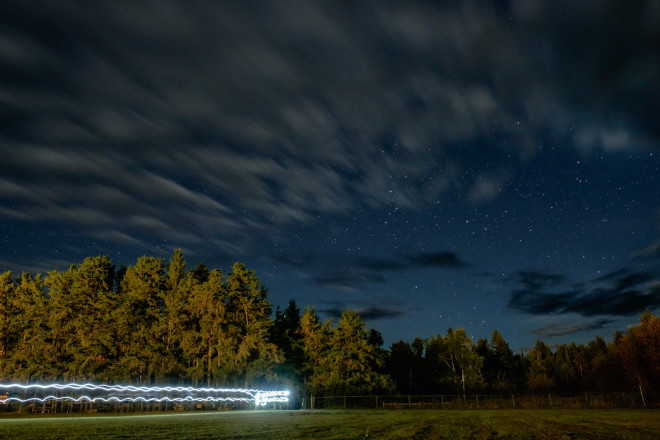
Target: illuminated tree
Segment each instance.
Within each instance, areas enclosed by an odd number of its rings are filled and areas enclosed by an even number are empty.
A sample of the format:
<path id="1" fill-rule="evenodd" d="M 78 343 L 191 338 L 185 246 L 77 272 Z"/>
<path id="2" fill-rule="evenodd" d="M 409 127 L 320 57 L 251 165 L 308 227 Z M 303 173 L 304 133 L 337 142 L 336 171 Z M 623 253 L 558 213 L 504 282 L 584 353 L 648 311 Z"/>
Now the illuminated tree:
<path id="1" fill-rule="evenodd" d="M 638 325 L 629 329 L 625 335 L 617 338 L 616 343 L 616 348 L 620 356 L 630 384 L 638 389 L 645 405 L 647 396 L 656 396 L 660 394 L 657 390 L 660 385 L 660 318 L 647 311 L 642 316 Z"/>
<path id="2" fill-rule="evenodd" d="M 176 249 L 170 259 L 167 268 L 167 275 L 162 293 L 162 306 L 159 316 L 156 334 L 159 344 L 156 378 L 176 378 L 182 376 L 184 372 L 184 366 L 182 362 L 182 352 L 181 348 L 182 338 L 186 328 L 186 319 L 185 309 L 191 289 L 191 282 L 190 275 L 186 270 L 186 264 L 181 249 Z"/>
<path id="3" fill-rule="evenodd" d="M 111 312 L 117 305 L 117 298 L 112 289 L 114 269 L 109 258 L 105 257 L 86 258 L 76 271 L 71 289 L 71 293 L 79 308 L 76 323 L 75 339 L 79 349 L 75 357 L 79 375 L 90 380 L 95 377 L 104 378 L 105 374 L 114 364 L 117 360 L 117 346 L 115 336 L 112 331 L 114 327 L 114 319 Z"/>
<path id="4" fill-rule="evenodd" d="M 159 341 L 158 326 L 163 305 L 163 291 L 166 287 L 165 270 L 162 259 L 144 256 L 139 258 L 135 265 L 128 268 L 121 284 L 121 304 L 113 314 L 119 330 L 118 336 L 121 350 L 119 364 L 121 370 L 127 379 L 134 378 L 140 383 L 151 383 L 158 368 L 159 353 Z"/>
<path id="5" fill-rule="evenodd" d="M 323 325 L 320 321 L 313 308 L 308 307 L 302 315 L 298 332 L 300 344 L 304 357 L 303 366 L 303 372 L 306 391 L 313 392 L 318 391 L 313 383 L 312 379 L 316 370 L 318 369 L 327 350 L 331 326 L 331 320 L 327 320 Z"/>
<path id="6" fill-rule="evenodd" d="M 48 317 L 49 334 L 47 339 L 57 361 L 57 375 L 70 380 L 90 380 L 95 377 L 106 378 L 106 373 L 111 373 L 117 358 L 117 342 L 115 338 L 113 312 L 117 305 L 117 297 L 113 290 L 114 269 L 108 257 L 86 258 L 80 266 L 72 265 L 67 272 L 52 271 L 45 279 L 45 285 L 49 288 Z"/>
<path id="7" fill-rule="evenodd" d="M 228 337 L 223 341 L 222 352 L 225 357 L 219 360 L 225 373 L 237 383 L 244 382 L 245 386 L 258 380 L 273 380 L 273 368 L 280 362 L 280 355 L 275 344 L 269 341 L 269 335 L 273 323 L 270 317 L 272 312 L 271 304 L 266 300 L 268 290 L 263 286 L 253 270 L 248 270 L 240 263 L 235 263 L 226 281 L 228 295 L 227 299 L 228 327 L 226 332 Z"/>
<path id="8" fill-rule="evenodd" d="M 316 330 L 312 336 L 312 343 L 316 345 L 316 341 L 326 339 L 327 346 L 315 347 L 312 351 L 317 357 L 309 385 L 314 392 L 335 395 L 345 395 L 369 393 L 391 389 L 391 384 L 387 376 L 376 371 L 385 363 L 381 351 L 369 341 L 369 334 L 365 329 L 365 324 L 360 319 L 358 314 L 347 309 L 340 318 L 337 326 L 330 333 L 329 337 L 325 338 L 323 334 L 324 326 L 315 326 Z M 303 323 L 306 321 L 303 315 Z"/>
<path id="9" fill-rule="evenodd" d="M 75 326 L 73 316 L 73 309 L 76 305 L 75 300 L 72 296 L 71 291 L 75 272 L 78 268 L 72 264 L 67 272 L 51 271 L 43 282 L 48 289 L 49 303 L 48 314 L 49 340 L 56 354 L 55 364 L 56 368 L 55 375 L 65 380 L 75 381 L 77 377 L 76 368 L 71 351 L 76 349 L 74 336 L 75 332 Z"/>
<path id="10" fill-rule="evenodd" d="M 190 298 L 187 307 L 192 320 L 182 341 L 185 356 L 189 365 L 187 370 L 193 381 L 206 380 L 207 384 L 216 383 L 246 386 L 257 381 L 273 379 L 273 368 L 281 360 L 276 346 L 268 340 L 272 325 L 270 304 L 266 299 L 267 291 L 261 284 L 253 271 L 247 269 L 237 262 L 224 283 L 222 271 L 212 270 L 203 282 L 196 276 L 191 277 L 193 281 Z"/>
<path id="11" fill-rule="evenodd" d="M 14 284 L 12 280 L 12 272 L 8 271 L 0 274 L 0 379 L 5 379 L 5 367 L 6 359 L 9 347 L 9 336 L 10 332 L 9 321 L 9 299 L 13 296 Z"/>
<path id="12" fill-rule="evenodd" d="M 43 284 L 40 275 L 34 276 L 24 272 L 17 281 L 12 294 L 7 303 L 8 307 L 8 326 L 11 330 L 9 334 L 8 345 L 10 349 L 5 367 L 7 375 L 15 380 L 27 380 L 31 378 L 48 379 L 52 378 L 53 362 L 52 353 L 46 351 L 47 319 L 47 299 L 44 293 Z"/>
<path id="13" fill-rule="evenodd" d="M 190 295 L 184 310 L 189 319 L 186 329 L 181 340 L 183 355 L 187 363 L 187 374 L 196 385 L 203 379 L 209 387 L 213 380 L 223 378 L 218 372 L 221 361 L 219 357 L 225 336 L 226 322 L 226 309 L 224 301 L 226 297 L 226 287 L 223 282 L 223 274 L 221 270 L 214 269 L 205 277 L 205 281 L 201 282 L 194 276 L 190 277 Z"/>

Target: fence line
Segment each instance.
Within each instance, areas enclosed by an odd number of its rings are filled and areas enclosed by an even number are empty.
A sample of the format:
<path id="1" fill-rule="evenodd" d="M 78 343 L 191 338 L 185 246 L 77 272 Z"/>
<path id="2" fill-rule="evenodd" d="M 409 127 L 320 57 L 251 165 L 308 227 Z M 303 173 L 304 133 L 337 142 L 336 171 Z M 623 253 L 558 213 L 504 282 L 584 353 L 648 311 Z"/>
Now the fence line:
<path id="1" fill-rule="evenodd" d="M 644 406 L 639 393 L 601 393 L 585 392 L 581 393 L 515 394 L 503 395 L 476 394 L 468 395 L 445 394 L 439 395 L 374 395 L 352 396 L 305 396 L 300 403 L 292 401 L 282 404 L 270 404 L 267 409 L 304 409 L 308 410 L 327 409 L 378 409 L 382 410 L 419 409 L 521 409 L 548 408 L 640 408 Z M 41 403 L 20 404 L 16 403 L 0 405 L 0 412 L 72 413 L 85 412 L 109 412 L 120 413 L 124 412 L 197 411 L 217 411 L 255 409 L 254 404 L 240 403 L 183 403 L 173 404 L 134 402 L 121 404 L 115 403 L 50 401 Z"/>
<path id="2" fill-rule="evenodd" d="M 418 408 L 451 409 L 546 408 L 634 408 L 644 406 L 638 393 L 601 393 L 585 392 L 581 393 L 515 394 L 503 395 L 475 394 L 467 395 L 446 394 L 442 395 L 382 395 L 360 396 L 316 396 L 312 395 L 304 397 L 301 404 L 301 409 L 350 409 L 354 408 L 393 409 L 413 409 Z"/>

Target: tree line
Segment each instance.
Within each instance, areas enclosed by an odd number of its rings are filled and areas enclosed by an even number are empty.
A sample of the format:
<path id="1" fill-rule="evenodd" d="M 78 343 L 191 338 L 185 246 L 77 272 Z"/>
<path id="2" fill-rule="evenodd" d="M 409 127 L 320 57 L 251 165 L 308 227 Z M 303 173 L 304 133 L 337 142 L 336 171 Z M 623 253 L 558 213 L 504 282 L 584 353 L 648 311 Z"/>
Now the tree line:
<path id="1" fill-rule="evenodd" d="M 254 272 L 237 262 L 226 275 L 222 269 L 208 269 L 203 263 L 189 269 L 180 250 L 175 250 L 166 265 L 162 258 L 143 256 L 133 266 L 116 268 L 107 256 L 90 257 L 64 271 L 53 271 L 44 276 L 24 273 L 14 279 L 12 272 L 0 273 L 0 378 L 1 382 L 88 381 L 115 383 L 258 387 L 268 384 L 317 395 L 412 394 L 518 393 L 638 391 L 644 399 L 658 399 L 660 386 L 660 318 L 645 311 L 638 325 L 616 335 L 609 345 L 599 336 L 586 345 L 564 344 L 552 348 L 539 340 L 532 349 L 515 354 L 496 329 L 489 340 L 479 339 L 476 344 L 463 329 L 448 329 L 445 334 L 396 342 L 385 350 L 380 332 L 368 328 L 356 312 L 347 309 L 335 324 L 333 320 L 322 322 L 311 307 L 302 311 L 292 299 L 286 309 L 273 312 L 265 289 Z"/>

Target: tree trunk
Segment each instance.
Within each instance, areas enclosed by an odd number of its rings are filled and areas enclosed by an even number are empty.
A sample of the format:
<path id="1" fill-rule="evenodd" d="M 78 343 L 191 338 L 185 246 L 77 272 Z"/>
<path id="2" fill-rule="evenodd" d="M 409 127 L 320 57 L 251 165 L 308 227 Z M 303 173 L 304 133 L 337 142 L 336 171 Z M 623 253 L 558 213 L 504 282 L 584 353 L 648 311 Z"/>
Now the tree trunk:
<path id="1" fill-rule="evenodd" d="M 645 399 L 644 397 L 642 383 L 640 374 L 637 372 L 638 383 L 639 387 L 640 394 L 644 408 L 646 406 Z"/>
<path id="2" fill-rule="evenodd" d="M 211 375 L 212 355 L 212 348 L 210 340 L 209 342 L 209 347 L 207 357 L 207 386 L 210 387 L 211 381 Z"/>

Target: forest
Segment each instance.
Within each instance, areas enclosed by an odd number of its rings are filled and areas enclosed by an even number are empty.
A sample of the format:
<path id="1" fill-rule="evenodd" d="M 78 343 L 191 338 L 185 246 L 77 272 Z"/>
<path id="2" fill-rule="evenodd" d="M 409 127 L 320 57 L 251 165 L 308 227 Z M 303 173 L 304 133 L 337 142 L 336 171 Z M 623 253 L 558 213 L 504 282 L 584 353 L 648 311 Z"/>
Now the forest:
<path id="1" fill-rule="evenodd" d="M 23 273 L 16 278 L 10 271 L 0 274 L 0 382 L 40 383 L 48 381 L 147 384 L 190 384 L 198 386 L 286 387 L 301 395 L 311 393 L 320 396 L 388 394 L 459 394 L 472 393 L 509 394 L 563 392 L 637 392 L 647 401 L 658 401 L 660 385 L 660 318 L 646 311 L 637 325 L 617 334 L 609 345 L 600 336 L 586 345 L 564 344 L 551 347 L 539 340 L 533 348 L 515 354 L 496 329 L 489 340 L 479 339 L 476 343 L 460 328 L 408 342 L 399 341 L 384 349 L 381 334 L 361 320 L 358 314 L 348 308 L 337 321 L 321 321 L 311 306 L 301 310 L 293 299 L 286 308 L 273 311 L 266 290 L 254 272 L 237 262 L 228 274 L 220 269 L 209 269 L 202 263 L 189 268 L 180 249 L 175 251 L 166 263 L 162 258 L 142 256 L 134 265 L 117 269 L 107 256 L 89 257 L 65 271 L 52 271 L 45 276 Z"/>

